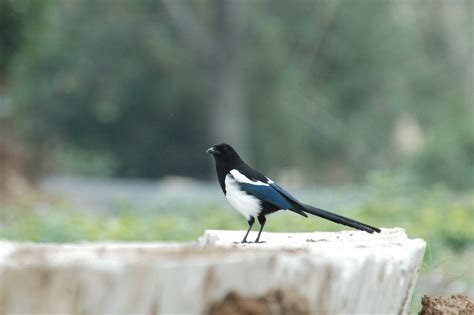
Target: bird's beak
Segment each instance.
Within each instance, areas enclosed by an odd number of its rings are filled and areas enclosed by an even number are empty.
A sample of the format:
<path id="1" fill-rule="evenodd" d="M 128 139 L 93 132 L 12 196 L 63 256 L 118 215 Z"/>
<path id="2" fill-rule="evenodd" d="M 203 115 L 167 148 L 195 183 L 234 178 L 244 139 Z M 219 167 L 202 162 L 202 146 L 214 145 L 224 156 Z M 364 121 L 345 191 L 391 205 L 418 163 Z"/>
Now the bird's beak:
<path id="1" fill-rule="evenodd" d="M 208 154 L 215 155 L 221 152 L 219 151 L 214 147 L 210 147 L 211 148 L 207 149 L 206 153 L 207 152 Z"/>

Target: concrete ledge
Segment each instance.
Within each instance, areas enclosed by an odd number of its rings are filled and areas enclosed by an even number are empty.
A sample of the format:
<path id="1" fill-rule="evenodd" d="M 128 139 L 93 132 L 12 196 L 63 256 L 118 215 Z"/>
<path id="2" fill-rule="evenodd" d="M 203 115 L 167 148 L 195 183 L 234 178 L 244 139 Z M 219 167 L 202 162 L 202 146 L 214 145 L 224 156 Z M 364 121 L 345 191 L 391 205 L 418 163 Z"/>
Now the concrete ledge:
<path id="1" fill-rule="evenodd" d="M 206 231 L 197 243 L 91 243 L 58 245 L 0 242 L 0 314 L 78 313 L 87 314 L 228 314 L 232 313 L 277 314 L 393 314 L 407 313 L 426 243 L 419 239 L 408 239 L 402 229 L 384 229 L 382 234 L 370 235 L 364 232 L 319 233 L 263 233 L 265 244 L 233 244 L 242 238 L 244 231 Z"/>

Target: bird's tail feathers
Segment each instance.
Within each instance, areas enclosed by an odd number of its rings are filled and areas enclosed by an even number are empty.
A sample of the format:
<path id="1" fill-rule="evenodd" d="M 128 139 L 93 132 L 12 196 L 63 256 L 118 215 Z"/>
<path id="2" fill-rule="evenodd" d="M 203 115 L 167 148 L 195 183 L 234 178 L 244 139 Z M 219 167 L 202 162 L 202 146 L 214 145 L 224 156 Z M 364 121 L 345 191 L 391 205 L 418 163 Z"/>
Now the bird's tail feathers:
<path id="1" fill-rule="evenodd" d="M 292 211 L 302 216 L 307 217 L 309 216 L 306 214 L 304 208 L 303 210 L 299 209 L 302 207 L 294 207 L 296 208 L 288 209 L 288 210 Z"/>
<path id="2" fill-rule="evenodd" d="M 380 229 L 366 224 L 334 213 L 305 204 L 302 204 L 303 209 L 302 210 L 308 213 L 324 218 L 333 222 L 347 226 L 370 233 L 376 232 L 379 233 L 382 231 Z"/>

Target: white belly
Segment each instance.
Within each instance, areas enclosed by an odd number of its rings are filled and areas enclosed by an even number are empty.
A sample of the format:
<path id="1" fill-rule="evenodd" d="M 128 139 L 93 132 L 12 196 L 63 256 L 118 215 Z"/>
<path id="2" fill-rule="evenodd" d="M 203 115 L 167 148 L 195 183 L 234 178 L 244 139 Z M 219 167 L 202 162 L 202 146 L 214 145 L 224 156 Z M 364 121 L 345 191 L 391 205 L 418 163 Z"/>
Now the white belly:
<path id="1" fill-rule="evenodd" d="M 252 217 L 257 218 L 260 211 L 260 200 L 252 196 L 247 194 L 239 189 L 239 185 L 231 176 L 227 175 L 225 179 L 226 197 L 230 204 L 241 214 L 248 220 Z"/>

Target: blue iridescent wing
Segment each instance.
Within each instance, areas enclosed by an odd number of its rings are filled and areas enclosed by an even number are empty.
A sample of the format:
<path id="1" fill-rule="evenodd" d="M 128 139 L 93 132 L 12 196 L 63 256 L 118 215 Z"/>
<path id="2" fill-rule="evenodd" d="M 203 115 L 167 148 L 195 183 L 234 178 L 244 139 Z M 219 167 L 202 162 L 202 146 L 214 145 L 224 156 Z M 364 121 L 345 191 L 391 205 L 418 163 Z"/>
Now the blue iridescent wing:
<path id="1" fill-rule="evenodd" d="M 290 210 L 303 216 L 307 217 L 306 213 L 301 210 L 298 206 L 299 205 L 298 201 L 281 187 L 273 183 L 270 185 L 257 185 L 246 183 L 239 183 L 242 190 L 249 194 L 254 196 L 261 200 L 265 201 L 274 205 L 281 209 L 285 209 Z"/>
<path id="2" fill-rule="evenodd" d="M 254 196 L 262 200 L 272 204 L 282 209 L 290 209 L 294 206 L 289 202 L 289 200 L 276 190 L 272 187 L 268 185 L 257 185 L 245 183 L 239 183 L 242 190 L 249 194 Z"/>

